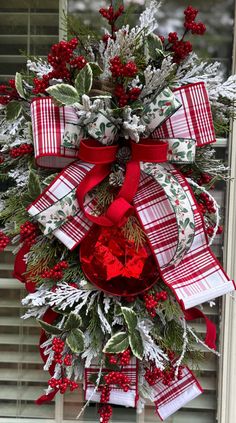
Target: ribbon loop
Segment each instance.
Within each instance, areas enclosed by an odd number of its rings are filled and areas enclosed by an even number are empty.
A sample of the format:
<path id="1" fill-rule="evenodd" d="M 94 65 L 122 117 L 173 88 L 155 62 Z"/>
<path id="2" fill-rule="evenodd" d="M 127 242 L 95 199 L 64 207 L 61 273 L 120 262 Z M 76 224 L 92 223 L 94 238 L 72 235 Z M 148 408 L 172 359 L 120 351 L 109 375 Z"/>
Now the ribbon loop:
<path id="1" fill-rule="evenodd" d="M 117 145 L 107 146 L 101 146 L 101 144 L 97 141 L 93 139 L 85 139 L 80 141 L 79 151 L 78 155 L 81 160 L 88 163 L 97 164 L 108 164 L 114 162 L 116 159 L 116 155 L 118 150 L 118 146 Z"/>
<path id="2" fill-rule="evenodd" d="M 132 159 L 135 161 L 152 162 L 158 163 L 165 162 L 167 161 L 168 146 L 168 142 L 163 140 L 158 140 L 148 138 L 150 139 L 143 139 L 138 143 L 131 142 Z"/>

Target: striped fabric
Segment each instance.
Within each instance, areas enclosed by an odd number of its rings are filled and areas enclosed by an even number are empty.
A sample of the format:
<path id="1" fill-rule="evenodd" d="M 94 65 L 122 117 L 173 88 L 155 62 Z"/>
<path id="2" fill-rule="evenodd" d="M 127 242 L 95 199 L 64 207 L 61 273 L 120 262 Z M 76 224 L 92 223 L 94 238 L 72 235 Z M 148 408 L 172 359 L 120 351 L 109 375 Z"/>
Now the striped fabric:
<path id="1" fill-rule="evenodd" d="M 168 386 L 164 385 L 161 380 L 155 385 L 156 395 L 154 403 L 155 403 L 156 411 L 161 419 L 164 420 L 177 411 L 190 401 L 200 395 L 203 391 L 199 383 L 191 371 L 187 367 L 183 367 L 183 376 L 181 380 L 174 381 Z"/>
<path id="2" fill-rule="evenodd" d="M 49 168 L 63 168 L 78 158 L 78 151 L 75 149 L 63 147 L 62 143 L 65 127 L 65 123 L 67 120 L 71 122 L 76 122 L 76 116 L 72 108 L 68 107 L 64 108 L 55 106 L 52 101 L 48 96 L 47 98 L 38 98 L 33 101 L 31 106 L 32 126 L 34 138 L 35 157 L 38 166 Z"/>
<path id="3" fill-rule="evenodd" d="M 163 194 L 159 188 L 156 195 L 151 191 L 153 184 L 155 184 L 150 176 L 142 175 L 142 179 L 140 183 L 140 188 L 134 199 L 134 201 L 137 213 L 147 235 L 152 249 L 157 261 L 163 281 L 169 286 L 176 296 L 183 309 L 188 309 L 234 290 L 234 282 L 230 280 L 213 254 L 208 246 L 207 236 L 205 232 L 203 219 L 190 188 L 182 174 L 171 165 L 167 164 L 164 166 L 178 181 L 185 191 L 191 203 L 194 214 L 195 226 L 195 230 L 194 239 L 191 247 L 185 257 L 176 267 L 166 265 L 176 247 L 176 236 L 172 222 L 170 209 L 166 206 Z M 160 198 L 160 202 L 152 197 Z"/>
<path id="4" fill-rule="evenodd" d="M 121 372 L 128 376 L 131 382 L 129 386 L 130 386 L 130 391 L 126 392 L 119 388 L 115 385 L 111 385 L 111 389 L 110 398 L 108 403 L 130 407 L 136 407 L 138 398 L 138 363 L 137 359 L 133 358 L 130 363 L 131 364 L 122 366 Z M 90 378 L 93 374 L 97 376 L 99 372 L 99 368 L 98 364 L 92 364 L 89 368 L 85 368 L 84 386 L 85 396 L 85 400 L 91 399 L 91 401 L 96 402 L 100 402 L 100 397 L 101 395 L 100 391 L 94 392 L 95 385 L 91 382 Z M 102 371 L 104 373 L 111 371 L 104 368 Z"/>
<path id="5" fill-rule="evenodd" d="M 216 141 L 211 111 L 208 95 L 205 85 L 202 81 L 198 83 L 192 84 L 180 87 L 174 91 L 176 98 L 181 102 L 182 107 L 156 130 L 152 135 L 153 138 L 191 138 L 196 140 L 196 145 L 200 147 Z"/>
<path id="6" fill-rule="evenodd" d="M 76 189 L 78 185 L 90 169 L 94 166 L 87 163 L 77 162 L 72 164 L 59 174 L 57 178 L 52 182 L 36 200 L 36 201 L 32 203 L 28 209 L 29 214 L 46 227 L 47 223 L 47 219 L 42 220 L 43 213 L 49 214 L 52 207 L 65 197 L 72 191 Z M 70 250 L 74 249 L 82 240 L 92 226 L 92 222 L 85 217 L 84 213 L 80 210 L 76 199 L 75 198 L 74 208 L 75 210 L 73 215 L 67 216 L 67 221 L 63 220 L 59 228 L 53 231 L 53 235 L 57 237 Z M 90 200 L 88 197 L 86 206 L 86 210 L 90 212 Z"/>

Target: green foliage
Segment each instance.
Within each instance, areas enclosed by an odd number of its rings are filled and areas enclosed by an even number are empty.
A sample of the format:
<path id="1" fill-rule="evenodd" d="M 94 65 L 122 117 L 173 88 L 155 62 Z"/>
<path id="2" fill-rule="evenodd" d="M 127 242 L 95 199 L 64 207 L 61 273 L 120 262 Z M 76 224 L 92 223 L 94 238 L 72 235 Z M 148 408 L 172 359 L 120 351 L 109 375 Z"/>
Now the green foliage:
<path id="1" fill-rule="evenodd" d="M 69 334 L 66 339 L 66 343 L 69 347 L 73 353 L 80 353 L 84 351 L 84 337 L 83 333 L 80 329 L 76 328 L 76 329 L 71 330 Z"/>
<path id="2" fill-rule="evenodd" d="M 135 330 L 129 333 L 129 344 L 133 354 L 139 359 L 142 360 L 144 351 L 142 339 L 140 334 L 138 330 L 135 329 Z"/>
<path id="3" fill-rule="evenodd" d="M 18 72 L 16 72 L 15 79 L 15 83 L 16 89 L 21 98 L 26 99 L 26 98 L 23 86 L 22 75 Z"/>
<path id="4" fill-rule="evenodd" d="M 109 340 L 106 344 L 103 350 L 104 353 L 113 353 L 115 354 L 123 352 L 129 347 L 129 340 L 126 332 L 118 332 L 109 339 Z"/>
<path id="5" fill-rule="evenodd" d="M 141 247 L 143 246 L 146 241 L 146 235 L 140 224 L 135 216 L 130 216 L 127 220 L 124 226 L 122 227 L 122 231 L 126 239 L 130 241 L 134 242 L 135 246 L 137 250 Z"/>
<path id="6" fill-rule="evenodd" d="M 89 64 L 93 74 L 93 77 L 98 77 L 103 71 L 101 67 L 100 67 L 98 63 L 94 62 L 90 62 Z"/>
<path id="7" fill-rule="evenodd" d="M 81 95 L 89 93 L 90 89 L 91 91 L 93 80 L 93 72 L 91 67 L 89 63 L 87 63 L 82 70 L 81 69 L 75 81 L 75 87 L 79 95 L 80 94 Z"/>
<path id="8" fill-rule="evenodd" d="M 62 330 L 54 326 L 43 321 L 39 319 L 37 320 L 43 330 L 44 330 L 49 334 L 54 335 L 58 335 L 62 333 Z"/>
<path id="9" fill-rule="evenodd" d="M 34 169 L 31 168 L 29 173 L 28 188 L 29 195 L 32 199 L 32 201 L 36 199 L 41 193 L 41 186 L 39 177 L 37 173 Z"/>
<path id="10" fill-rule="evenodd" d="M 163 50 L 163 46 L 161 41 L 159 37 L 155 34 L 152 34 L 152 33 L 147 36 L 146 41 L 149 55 L 152 60 L 156 60 L 160 55 L 160 51 L 161 53 Z"/>
<path id="11" fill-rule="evenodd" d="M 82 322 L 82 320 L 80 316 L 72 312 L 73 313 L 70 313 L 67 319 L 63 329 L 66 331 L 70 331 L 77 328 L 81 326 Z"/>
<path id="12" fill-rule="evenodd" d="M 6 118 L 9 122 L 10 121 L 17 119 L 20 114 L 21 114 L 22 108 L 21 103 L 18 101 L 12 101 L 8 103 L 6 107 Z"/>
<path id="13" fill-rule="evenodd" d="M 136 328 L 137 324 L 137 315 L 134 311 L 133 309 L 126 307 L 121 307 L 121 310 L 128 328 L 128 330 L 131 334 Z"/>
<path id="14" fill-rule="evenodd" d="M 72 86 L 71 85 L 62 83 L 63 84 L 57 84 L 50 87 L 46 90 L 50 96 L 52 96 L 60 106 L 63 105 L 70 106 L 68 105 L 73 105 L 77 102 L 79 101 L 79 96 L 77 90 Z"/>

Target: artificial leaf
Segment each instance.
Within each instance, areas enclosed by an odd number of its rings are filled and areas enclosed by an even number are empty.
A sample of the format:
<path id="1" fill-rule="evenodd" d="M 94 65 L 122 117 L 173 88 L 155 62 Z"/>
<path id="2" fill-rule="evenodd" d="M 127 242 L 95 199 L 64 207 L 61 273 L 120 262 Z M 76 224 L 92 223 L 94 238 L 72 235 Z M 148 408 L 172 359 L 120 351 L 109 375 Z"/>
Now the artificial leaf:
<path id="1" fill-rule="evenodd" d="M 71 330 L 79 327 L 80 325 L 81 327 L 82 320 L 80 316 L 75 313 L 71 312 L 68 317 L 64 326 L 64 330 L 66 331 L 70 331 Z"/>
<path id="2" fill-rule="evenodd" d="M 86 94 L 91 90 L 93 81 L 93 73 L 89 63 L 87 63 L 84 67 L 79 73 L 75 81 L 75 86 L 78 94 L 81 95 Z"/>
<path id="3" fill-rule="evenodd" d="M 19 72 L 16 72 L 15 79 L 15 86 L 17 91 L 21 98 L 26 99 L 24 89 L 23 87 L 22 76 Z"/>
<path id="4" fill-rule="evenodd" d="M 121 307 L 121 310 L 128 328 L 129 332 L 133 332 L 136 328 L 137 324 L 137 316 L 135 312 L 130 308 L 126 307 Z"/>
<path id="5" fill-rule="evenodd" d="M 101 67 L 100 67 L 98 63 L 94 62 L 90 62 L 89 65 L 91 67 L 92 71 L 94 77 L 101 75 L 103 71 Z"/>
<path id="6" fill-rule="evenodd" d="M 41 320 L 39 318 L 38 322 L 42 328 L 43 329 L 48 333 L 52 335 L 57 335 L 62 333 L 62 330 Z"/>
<path id="7" fill-rule="evenodd" d="M 159 37 L 157 35 L 153 34 L 149 34 L 147 37 L 147 45 L 149 54 L 152 59 L 156 59 L 159 54 L 160 50 L 163 50 L 163 46 L 161 41 Z"/>
<path id="8" fill-rule="evenodd" d="M 6 107 L 6 119 L 10 121 L 15 119 L 20 115 L 22 108 L 21 103 L 17 101 L 12 101 L 8 103 Z"/>
<path id="9" fill-rule="evenodd" d="M 116 354 L 117 353 L 124 352 L 129 346 L 129 342 L 128 337 L 126 332 L 119 332 L 117 333 L 111 337 L 105 346 L 103 350 L 104 353 L 112 353 Z"/>
<path id="10" fill-rule="evenodd" d="M 137 358 L 141 360 L 143 357 L 144 350 L 143 345 L 142 339 L 140 333 L 139 334 L 138 330 L 134 330 L 133 332 L 129 334 L 129 344 L 133 353 Z"/>
<path id="11" fill-rule="evenodd" d="M 37 198 L 41 193 L 41 187 L 39 178 L 37 173 L 32 169 L 30 169 L 28 183 L 28 191 L 30 196 L 33 200 Z"/>
<path id="12" fill-rule="evenodd" d="M 50 87 L 45 90 L 61 105 L 68 105 L 66 106 L 72 105 L 79 101 L 79 98 L 77 90 L 72 86 L 68 84 L 62 84 L 57 84 Z"/>
<path id="13" fill-rule="evenodd" d="M 72 352 L 76 353 L 80 353 L 84 351 L 84 337 L 83 333 L 80 329 L 76 328 L 76 329 L 71 330 L 69 334 L 66 339 L 66 342 Z"/>

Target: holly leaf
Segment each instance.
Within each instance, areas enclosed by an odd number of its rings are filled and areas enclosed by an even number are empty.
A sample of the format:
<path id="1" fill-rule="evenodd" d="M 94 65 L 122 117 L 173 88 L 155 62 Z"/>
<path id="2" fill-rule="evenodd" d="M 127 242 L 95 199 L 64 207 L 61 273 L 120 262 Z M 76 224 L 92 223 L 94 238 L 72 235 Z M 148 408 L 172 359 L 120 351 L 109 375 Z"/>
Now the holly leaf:
<path id="1" fill-rule="evenodd" d="M 28 183 L 28 191 L 30 196 L 33 200 L 37 198 L 41 193 L 41 186 L 39 178 L 35 171 L 32 169 L 30 169 Z"/>
<path id="2" fill-rule="evenodd" d="M 66 339 L 66 343 L 71 350 L 71 351 L 75 353 L 79 353 L 83 352 L 85 347 L 84 344 L 84 337 L 83 333 L 80 329 L 76 328 L 76 329 L 71 330 L 69 334 Z"/>
<path id="3" fill-rule="evenodd" d="M 24 90 L 23 86 L 22 75 L 18 72 L 16 72 L 15 79 L 15 83 L 16 89 L 21 98 L 26 99 Z"/>
<path id="4" fill-rule="evenodd" d="M 6 119 L 9 121 L 15 120 L 20 114 L 22 110 L 22 106 L 21 106 L 20 102 L 16 101 L 12 101 L 8 103 L 6 107 Z"/>
<path id="5" fill-rule="evenodd" d="M 72 105 L 79 101 L 79 98 L 77 90 L 72 86 L 68 84 L 62 84 L 64 83 L 60 84 L 57 84 L 47 88 L 46 90 L 56 101 L 59 105 L 65 105 L 67 106 Z"/>
<path id="6" fill-rule="evenodd" d="M 70 313 L 68 317 L 64 326 L 64 330 L 67 331 L 71 331 L 73 329 L 77 328 L 82 325 L 82 320 L 80 316 L 72 312 L 73 313 Z"/>
<path id="7" fill-rule="evenodd" d="M 89 64 L 90 66 L 94 77 L 96 77 L 102 74 L 103 72 L 102 68 L 97 64 L 99 63 L 94 62 L 90 62 Z"/>
<path id="8" fill-rule="evenodd" d="M 44 330 L 48 333 L 52 335 L 57 335 L 62 333 L 62 330 L 41 320 L 39 318 L 38 322 L 42 328 Z"/>
<path id="9" fill-rule="evenodd" d="M 105 346 L 103 350 L 104 353 L 115 353 L 113 354 L 124 352 L 129 346 L 129 340 L 126 332 L 119 332 L 117 333 L 111 337 Z"/>
<path id="10" fill-rule="evenodd" d="M 77 91 L 78 94 L 81 95 L 86 94 L 91 90 L 93 81 L 93 72 L 91 67 L 89 63 L 87 63 L 84 67 L 79 73 L 76 78 L 75 83 L 75 87 Z"/>
<path id="11" fill-rule="evenodd" d="M 137 324 L 137 316 L 133 309 L 126 307 L 121 307 L 121 310 L 128 328 L 128 330 L 131 334 L 136 328 Z"/>
<path id="12" fill-rule="evenodd" d="M 149 34 L 147 38 L 147 42 L 148 50 L 149 54 L 152 59 L 156 59 L 159 55 L 160 49 L 161 51 L 163 50 L 163 46 L 161 41 L 159 37 L 157 35 L 153 34 Z"/>
<path id="13" fill-rule="evenodd" d="M 137 329 L 133 331 L 133 332 L 129 334 L 129 344 L 131 349 L 133 353 L 138 359 L 142 360 L 144 352 L 143 344 L 141 336 Z"/>

